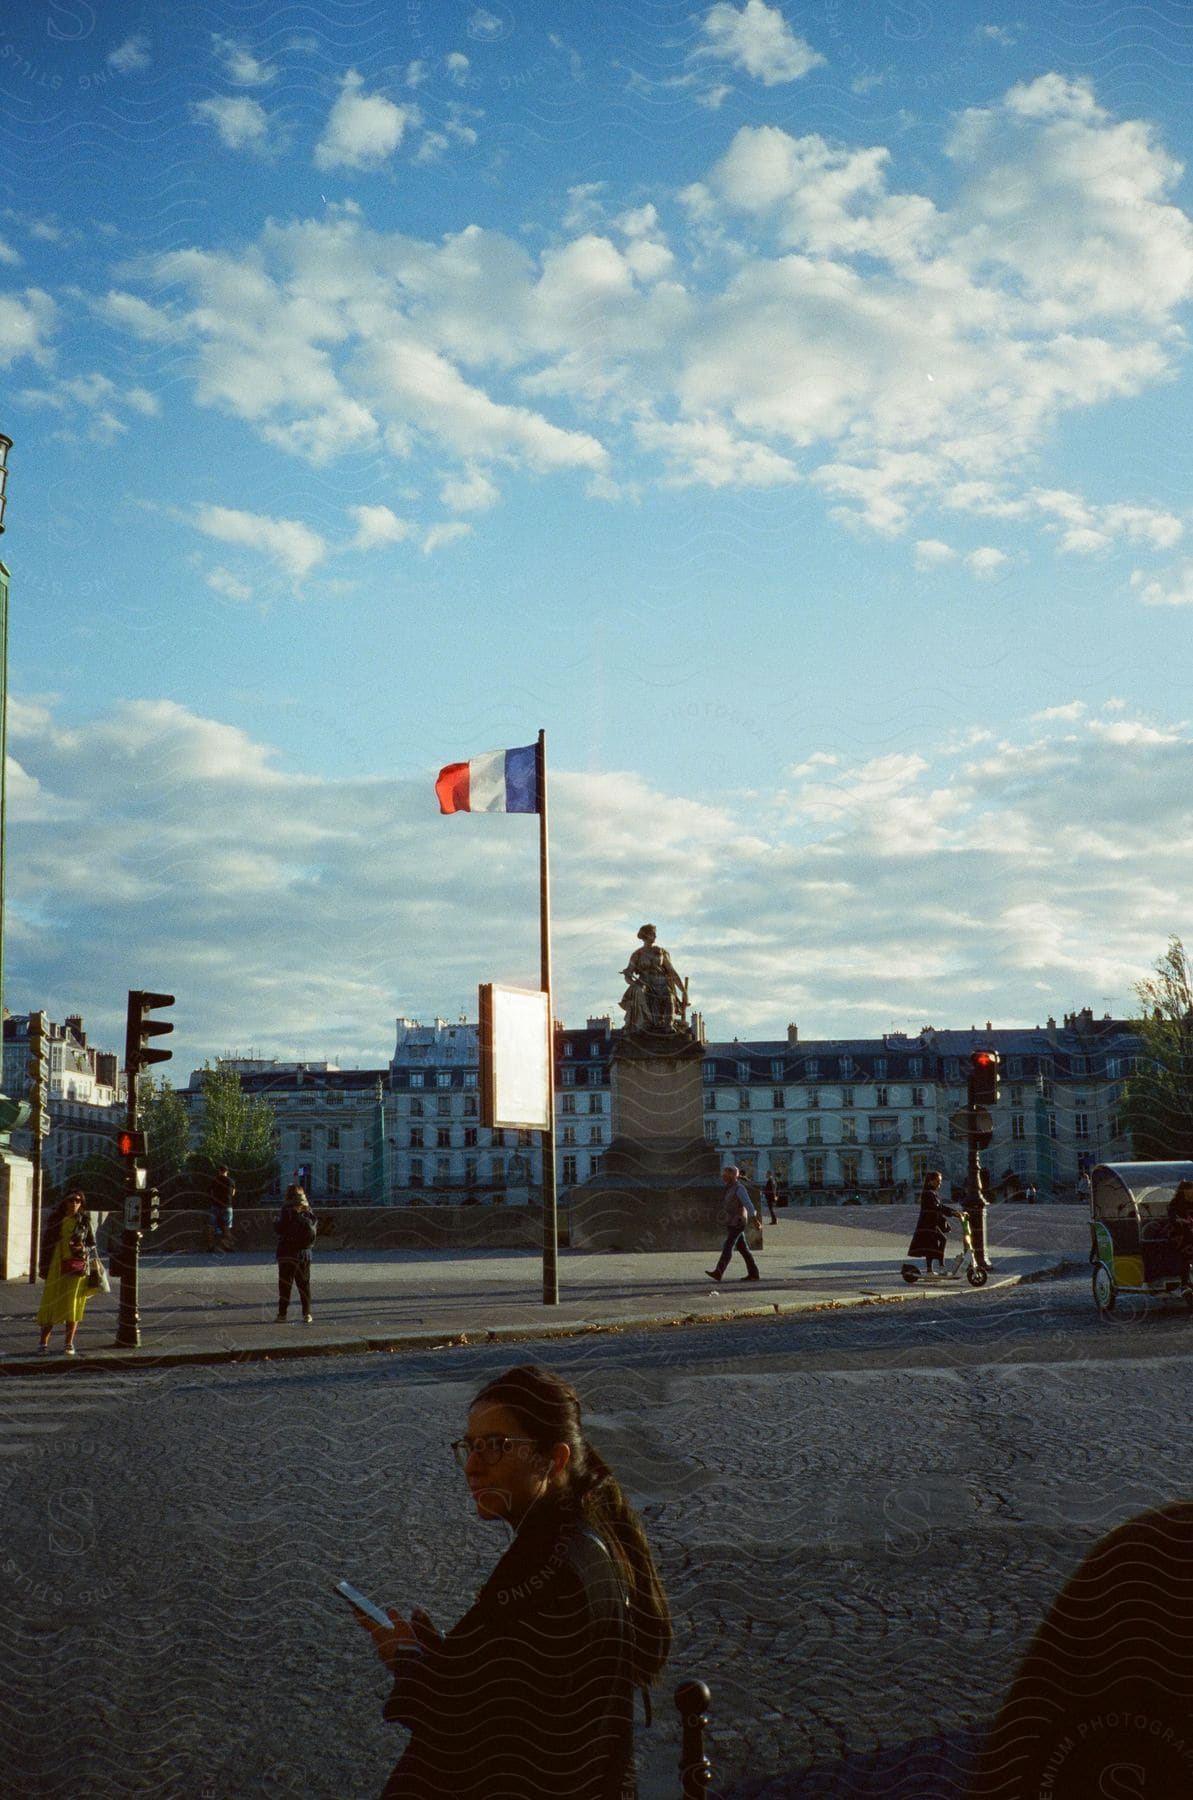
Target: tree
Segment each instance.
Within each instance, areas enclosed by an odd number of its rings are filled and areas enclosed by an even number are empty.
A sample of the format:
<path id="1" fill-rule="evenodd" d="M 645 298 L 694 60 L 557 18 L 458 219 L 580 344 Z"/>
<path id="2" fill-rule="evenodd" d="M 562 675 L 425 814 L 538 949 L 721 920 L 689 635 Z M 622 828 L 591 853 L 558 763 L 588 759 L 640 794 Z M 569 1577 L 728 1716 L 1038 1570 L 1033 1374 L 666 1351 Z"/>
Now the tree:
<path id="1" fill-rule="evenodd" d="M 1141 1042 L 1141 1055 L 1123 1093 L 1123 1112 L 1132 1140 L 1134 1156 L 1140 1161 L 1193 1160 L 1193 972 L 1180 937 L 1171 937 L 1166 953 L 1156 962 L 1154 974 L 1135 986 L 1142 1015 L 1131 1022 Z"/>
<path id="2" fill-rule="evenodd" d="M 181 1099 L 165 1077 L 158 1085 L 147 1075 L 141 1081 L 139 1096 L 139 1121 L 147 1136 L 148 1150 L 147 1157 L 149 1185 L 157 1188 L 164 1201 L 178 1203 L 188 1197 L 187 1166 L 190 1154 L 190 1120 Z"/>
<path id="3" fill-rule="evenodd" d="M 236 1181 L 238 1204 L 256 1204 L 276 1180 L 278 1140 L 273 1112 L 267 1101 L 244 1094 L 236 1069 L 207 1064 L 199 1077 L 204 1109 L 200 1143 L 190 1161 L 207 1175 L 225 1164 Z"/>

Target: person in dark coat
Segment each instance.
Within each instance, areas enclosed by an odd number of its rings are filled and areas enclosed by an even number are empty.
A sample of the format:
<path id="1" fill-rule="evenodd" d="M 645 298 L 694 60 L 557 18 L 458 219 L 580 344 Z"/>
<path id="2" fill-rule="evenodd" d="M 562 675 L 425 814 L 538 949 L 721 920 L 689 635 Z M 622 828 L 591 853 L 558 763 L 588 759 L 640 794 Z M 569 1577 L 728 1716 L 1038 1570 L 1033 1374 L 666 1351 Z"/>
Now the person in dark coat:
<path id="1" fill-rule="evenodd" d="M 1187 1286 L 1193 1284 L 1193 1181 L 1182 1180 L 1178 1184 L 1167 1209 L 1169 1236 L 1182 1260 L 1182 1281 Z"/>
<path id="2" fill-rule="evenodd" d="M 509 1524 L 514 1537 L 468 1612 L 445 1636 L 417 1608 L 406 1620 L 393 1608 L 390 1631 L 362 1618 L 395 1682 L 383 1716 L 410 1729 L 410 1742 L 386 1785 L 383 1800 L 637 1800 L 633 1745 L 633 1688 L 655 1682 L 670 1652 L 671 1628 L 667 1601 L 642 1527 L 612 1473 L 582 1432 L 579 1399 L 571 1386 L 546 1370 L 524 1365 L 496 1378 L 478 1393 L 468 1414 L 467 1435 L 451 1447 L 463 1468 L 479 1518 Z"/>
<path id="3" fill-rule="evenodd" d="M 920 1197 L 920 1211 L 907 1253 L 909 1257 L 924 1256 L 927 1274 L 934 1274 L 934 1263 L 943 1274 L 946 1240 L 949 1230 L 948 1219 L 959 1215 L 944 1204 L 941 1194 L 942 1175 L 941 1171 L 930 1171 L 925 1174 Z"/>
<path id="4" fill-rule="evenodd" d="M 274 1222 L 277 1241 L 278 1286 L 279 1296 L 276 1322 L 285 1322 L 292 1288 L 297 1286 L 305 1324 L 312 1324 L 310 1275 L 311 1267 L 311 1250 L 317 1235 L 317 1225 L 311 1213 L 308 1197 L 300 1185 L 291 1185 L 287 1190 L 283 1205 Z"/>

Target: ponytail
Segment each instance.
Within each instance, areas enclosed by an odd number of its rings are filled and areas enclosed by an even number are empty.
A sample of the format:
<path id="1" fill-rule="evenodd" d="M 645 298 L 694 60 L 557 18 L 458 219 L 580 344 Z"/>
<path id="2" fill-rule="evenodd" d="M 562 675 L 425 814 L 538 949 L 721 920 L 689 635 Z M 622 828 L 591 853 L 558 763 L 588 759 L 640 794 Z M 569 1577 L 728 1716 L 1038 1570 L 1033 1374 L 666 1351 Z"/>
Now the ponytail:
<path id="1" fill-rule="evenodd" d="M 633 1644 L 633 1685 L 647 1687 L 656 1681 L 668 1658 L 673 1637 L 668 1602 L 642 1524 L 605 1460 L 585 1438 L 581 1442 L 582 1453 L 571 1485 L 584 1520 L 603 1540 L 620 1572 L 628 1598 Z"/>

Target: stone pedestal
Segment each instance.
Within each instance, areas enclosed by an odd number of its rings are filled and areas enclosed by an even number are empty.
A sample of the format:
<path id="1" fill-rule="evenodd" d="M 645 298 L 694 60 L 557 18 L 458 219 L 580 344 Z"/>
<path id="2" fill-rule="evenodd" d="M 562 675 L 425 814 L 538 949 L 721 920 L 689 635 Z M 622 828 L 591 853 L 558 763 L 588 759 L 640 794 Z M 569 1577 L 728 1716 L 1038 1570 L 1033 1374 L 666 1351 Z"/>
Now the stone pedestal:
<path id="1" fill-rule="evenodd" d="M 30 1236 L 32 1220 L 33 1166 L 28 1159 L 6 1151 L 0 1151 L 0 1280 L 28 1280 L 30 1272 Z"/>
<path id="2" fill-rule="evenodd" d="M 692 1033 L 634 1034 L 623 1032 L 616 1042 L 611 1063 L 613 1139 L 602 1160 L 601 1171 L 572 1192 L 569 1205 L 571 1245 L 576 1248 L 630 1250 L 705 1249 L 719 1244 L 719 1152 L 703 1138 L 703 1047 Z"/>

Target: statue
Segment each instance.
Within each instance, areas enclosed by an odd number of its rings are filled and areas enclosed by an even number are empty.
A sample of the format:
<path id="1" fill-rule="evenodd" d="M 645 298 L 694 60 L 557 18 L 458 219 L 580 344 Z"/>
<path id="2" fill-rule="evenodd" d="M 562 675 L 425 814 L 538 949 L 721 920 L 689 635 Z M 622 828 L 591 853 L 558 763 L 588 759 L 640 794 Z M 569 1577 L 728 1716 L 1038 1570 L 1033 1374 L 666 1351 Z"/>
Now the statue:
<path id="1" fill-rule="evenodd" d="M 688 1004 L 687 981 L 681 979 L 675 970 L 667 951 L 656 943 L 657 933 L 653 924 L 646 924 L 637 933 L 642 946 L 634 951 L 623 973 L 628 985 L 619 1003 L 625 1013 L 625 1029 L 632 1032 L 665 1033 L 683 1032 L 687 1029 L 685 1015 Z"/>

